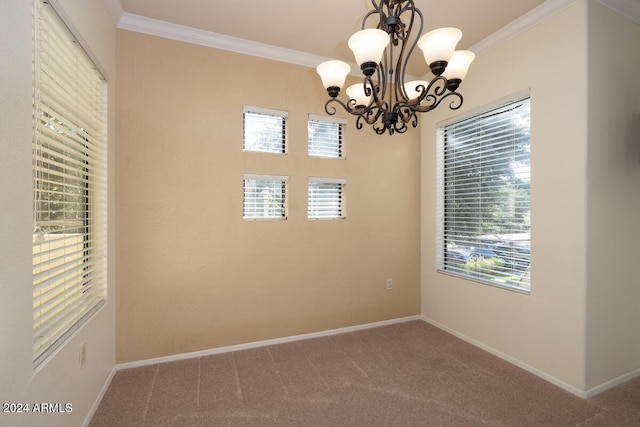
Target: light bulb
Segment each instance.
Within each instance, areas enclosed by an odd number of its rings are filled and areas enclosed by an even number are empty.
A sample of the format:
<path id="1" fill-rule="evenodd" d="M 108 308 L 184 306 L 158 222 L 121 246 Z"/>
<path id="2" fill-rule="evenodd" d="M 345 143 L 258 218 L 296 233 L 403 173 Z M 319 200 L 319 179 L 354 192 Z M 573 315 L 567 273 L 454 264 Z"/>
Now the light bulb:
<path id="1" fill-rule="evenodd" d="M 425 91 L 429 84 L 427 81 L 419 80 L 415 80 L 417 81 L 412 81 L 404 84 L 405 91 L 409 100 L 413 100 L 418 98 L 422 92 L 417 91 L 417 87 L 421 85 L 424 87 L 423 91 Z"/>

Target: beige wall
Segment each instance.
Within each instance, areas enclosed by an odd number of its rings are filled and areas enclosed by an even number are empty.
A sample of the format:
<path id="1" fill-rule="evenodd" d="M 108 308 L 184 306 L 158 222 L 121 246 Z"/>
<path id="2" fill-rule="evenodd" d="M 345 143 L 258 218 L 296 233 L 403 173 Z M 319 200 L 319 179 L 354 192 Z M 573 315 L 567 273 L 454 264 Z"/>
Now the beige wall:
<path id="1" fill-rule="evenodd" d="M 585 389 L 586 255 L 586 240 L 587 85 L 586 2 L 578 2 L 513 39 L 477 57 L 461 90 L 465 97 L 462 114 L 499 101 L 510 95 L 529 89 L 531 97 L 531 251 L 531 295 L 525 295 L 437 273 L 435 267 L 434 249 L 436 244 L 435 229 L 435 131 L 438 123 L 456 114 L 440 110 L 423 121 L 422 184 L 422 313 L 427 319 L 535 372 L 572 391 L 579 392 Z"/>
<path id="2" fill-rule="evenodd" d="M 107 303 L 51 357 L 34 372 L 32 361 L 32 293 L 31 236 L 33 231 L 32 198 L 32 21 L 31 14 L 32 2 L 24 1 L 4 2 L 0 20 L 1 43 L 0 50 L 0 91 L 3 97 L 0 107 L 0 146 L 3 154 L 0 158 L 0 279 L 0 394 L 0 402 L 44 402 L 72 404 L 73 412 L 62 414 L 0 414 L 0 424 L 14 426 L 78 426 L 86 422 L 113 370 L 115 362 L 115 237 L 113 185 L 115 134 L 115 27 L 103 2 L 76 0 L 59 0 L 58 4 L 69 25 L 75 28 L 107 75 L 109 82 L 109 194 L 110 208 L 108 214 L 109 246 Z M 86 363 L 81 369 L 79 361 L 79 349 L 86 342 Z"/>
<path id="3" fill-rule="evenodd" d="M 311 159 L 307 155 L 307 114 L 324 114 L 325 93 L 315 70 L 121 30 L 118 34 L 118 165 L 117 174 L 118 274 L 117 362 L 127 362 L 415 315 L 420 313 L 420 213 L 420 132 L 390 137 L 376 135 L 369 129 L 355 132 L 355 122 L 350 118 L 346 135 L 346 160 Z M 242 181 L 244 173 L 290 175 L 288 220 L 282 221 L 246 221 L 242 219 Z M 242 113 L 244 104 L 289 111 L 289 153 L 283 156 L 242 152 Z M 347 220 L 311 220 L 306 219 L 308 176 L 346 177 Z M 393 276 L 395 288 L 386 292 L 385 279 Z"/>
<path id="4" fill-rule="evenodd" d="M 587 303 L 587 388 L 594 387 L 630 373 L 640 374 L 640 276 L 638 270 L 640 231 L 640 94 L 640 25 L 594 2 L 589 7 L 589 75 L 588 166 L 587 173 L 588 187 L 587 226 L 588 240 L 587 263 L 588 280 Z"/>

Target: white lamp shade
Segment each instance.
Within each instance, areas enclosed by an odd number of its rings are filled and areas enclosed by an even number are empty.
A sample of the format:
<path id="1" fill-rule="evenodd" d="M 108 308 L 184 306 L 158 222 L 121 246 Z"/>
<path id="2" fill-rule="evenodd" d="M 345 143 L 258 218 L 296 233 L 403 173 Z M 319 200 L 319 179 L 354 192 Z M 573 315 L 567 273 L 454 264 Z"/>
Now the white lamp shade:
<path id="1" fill-rule="evenodd" d="M 349 99 L 356 99 L 356 106 L 368 106 L 370 101 L 371 95 L 366 95 L 364 89 L 364 83 L 360 83 L 349 86 L 346 90 Z"/>
<path id="2" fill-rule="evenodd" d="M 448 79 L 464 79 L 467 73 L 469 67 L 471 63 L 475 58 L 475 54 L 473 52 L 464 50 L 454 52 L 443 74 L 444 77 Z"/>
<path id="3" fill-rule="evenodd" d="M 417 99 L 421 93 L 416 88 L 420 85 L 424 86 L 425 90 L 429 86 L 429 82 L 421 80 L 417 80 L 415 81 L 411 81 L 404 84 L 405 91 L 407 95 L 409 100 Z"/>
<path id="4" fill-rule="evenodd" d="M 425 34 L 419 39 L 418 44 L 419 48 L 423 51 L 426 63 L 429 65 L 437 61 L 449 61 L 454 51 L 457 44 L 462 37 L 462 31 L 456 28 L 447 27 L 449 28 L 442 28 L 431 31 Z"/>
<path id="5" fill-rule="evenodd" d="M 336 60 L 331 60 L 322 63 L 315 69 L 322 79 L 323 85 L 326 89 L 330 87 L 337 87 L 342 88 L 346 78 L 352 68 L 345 62 Z"/>
<path id="6" fill-rule="evenodd" d="M 349 48 L 353 51 L 357 64 L 361 65 L 366 62 L 372 62 L 377 63 L 381 62 L 384 51 L 390 40 L 389 34 L 382 30 L 378 29 L 366 29 L 357 32 L 350 37 L 348 43 Z"/>

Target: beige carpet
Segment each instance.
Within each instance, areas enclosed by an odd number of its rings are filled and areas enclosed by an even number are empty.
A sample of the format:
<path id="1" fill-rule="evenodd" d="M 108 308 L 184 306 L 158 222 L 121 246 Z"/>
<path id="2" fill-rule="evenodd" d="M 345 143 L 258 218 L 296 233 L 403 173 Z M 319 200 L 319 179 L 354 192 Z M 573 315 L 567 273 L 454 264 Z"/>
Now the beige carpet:
<path id="1" fill-rule="evenodd" d="M 150 426 L 465 426 L 640 426 L 640 377 L 588 400 L 579 398 L 533 375 L 421 321 L 415 321 L 350 333 L 118 371 L 93 418 L 90 427 Z"/>

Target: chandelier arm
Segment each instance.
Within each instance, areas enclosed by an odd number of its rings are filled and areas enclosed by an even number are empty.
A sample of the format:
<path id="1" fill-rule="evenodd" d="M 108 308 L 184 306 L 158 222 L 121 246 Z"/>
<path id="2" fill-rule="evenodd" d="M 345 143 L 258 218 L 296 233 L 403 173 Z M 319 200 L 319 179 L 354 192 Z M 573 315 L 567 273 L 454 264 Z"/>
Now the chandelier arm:
<path id="1" fill-rule="evenodd" d="M 369 17 L 376 14 L 381 14 L 381 12 L 375 10 L 367 13 L 364 17 L 362 22 L 361 29 L 366 29 L 366 22 Z"/>
<path id="2" fill-rule="evenodd" d="M 438 107 L 442 101 L 450 97 L 455 97 L 449 103 L 449 107 L 451 110 L 455 110 L 459 109 L 462 105 L 463 99 L 462 95 L 456 92 L 451 92 L 439 97 L 433 94 L 428 95 L 425 99 L 429 102 L 424 105 L 418 105 L 415 107 L 415 111 L 420 112 L 427 112 L 432 110 Z"/>
<path id="3" fill-rule="evenodd" d="M 394 98 L 396 94 L 397 75 L 397 71 L 394 67 L 398 64 L 393 64 L 394 44 L 395 43 L 391 42 L 388 47 L 388 56 L 384 56 L 385 62 L 388 66 L 386 72 L 389 78 L 389 100 L 392 105 L 395 105 Z M 401 49 L 400 53 L 401 55 L 402 51 Z"/>
<path id="4" fill-rule="evenodd" d="M 448 94 L 441 98 L 438 104 L 448 97 L 452 96 L 455 99 L 452 99 L 449 103 L 449 107 L 451 110 L 455 110 L 459 109 L 462 105 L 463 103 L 463 99 L 462 95 L 457 92 L 449 92 Z"/>
<path id="5" fill-rule="evenodd" d="M 359 114 L 356 121 L 356 125 L 357 129 L 362 129 L 363 125 L 363 122 L 371 126 L 375 129 L 377 134 L 383 133 L 385 128 L 383 122 L 382 133 L 377 130 L 376 122 L 378 122 L 383 112 L 381 108 L 377 106 L 373 106 L 366 109 Z"/>
<path id="6" fill-rule="evenodd" d="M 436 97 L 441 97 L 446 93 L 447 89 L 447 79 L 441 75 L 433 78 L 425 88 L 422 84 L 418 86 L 418 91 L 420 88 L 424 88 L 424 91 L 420 93 L 416 103 L 421 104 L 425 98 L 430 97 L 429 95 Z"/>
<path id="7" fill-rule="evenodd" d="M 384 108 L 376 108 L 377 111 L 373 115 L 373 110 L 371 110 L 369 115 L 374 117 L 372 118 L 370 117 L 368 118 L 369 124 L 373 124 L 378 121 L 385 111 L 387 111 L 387 106 L 385 102 Z"/>
<path id="8" fill-rule="evenodd" d="M 415 6 L 415 2 L 412 0 L 405 0 L 401 2 L 403 3 L 407 3 L 404 6 L 400 7 L 400 11 L 399 11 L 398 15 L 400 15 L 406 11 L 412 9 L 418 11 L 417 7 L 416 9 Z"/>
<path id="9" fill-rule="evenodd" d="M 383 0 L 381 0 L 378 2 L 375 1 L 377 0 L 371 0 L 371 3 L 374 8 L 374 11 L 371 11 L 369 14 L 381 11 L 383 2 Z"/>
<path id="10" fill-rule="evenodd" d="M 418 126 L 418 117 L 415 110 L 410 105 L 404 104 L 405 105 L 400 105 L 397 109 L 398 116 L 400 120 L 394 124 L 394 130 L 399 133 L 405 133 L 408 129 L 409 122 L 414 129 Z"/>
<path id="11" fill-rule="evenodd" d="M 404 121 L 400 121 L 396 123 L 393 128 L 394 128 L 395 132 L 400 133 L 404 133 L 409 129 Z"/>
<path id="12" fill-rule="evenodd" d="M 399 40 L 406 42 L 409 38 L 412 29 L 416 11 L 419 12 L 415 7 L 413 0 L 403 0 L 402 3 L 406 3 L 403 7 L 400 3 L 398 6 L 398 10 L 394 13 L 399 23 L 395 31 L 394 32 Z M 406 11 L 410 11 L 410 18 L 408 24 L 402 22 L 400 18 Z"/>
<path id="13" fill-rule="evenodd" d="M 407 123 L 411 120 L 412 116 L 417 118 L 415 111 L 411 106 L 405 103 L 401 103 L 403 104 L 399 104 L 396 110 L 398 115 L 398 117 L 402 122 Z"/>
<path id="14" fill-rule="evenodd" d="M 383 104 L 386 92 L 387 85 L 386 74 L 386 69 L 385 65 L 386 61 L 386 57 L 383 57 L 383 61 L 376 67 L 377 73 L 378 85 L 374 84 L 372 77 L 365 77 L 364 85 L 365 93 L 371 92 L 372 97 L 372 101 L 370 104 L 374 103 L 378 106 L 381 106 Z"/>
<path id="15" fill-rule="evenodd" d="M 372 124 L 372 126 L 376 134 L 380 135 L 384 133 L 387 129 L 384 123 L 385 122 L 383 122 L 378 125 L 377 123 Z M 392 130 L 394 128 L 389 128 L 389 130 L 391 134 L 393 133 Z"/>
<path id="16" fill-rule="evenodd" d="M 412 126 L 413 128 L 417 128 L 418 124 L 418 118 L 417 113 L 416 115 L 414 111 L 413 115 Z"/>
<path id="17" fill-rule="evenodd" d="M 410 45 L 402 66 L 401 76 L 399 84 L 403 100 L 408 101 L 409 99 L 406 93 L 405 84 L 405 80 L 407 64 L 413 53 L 417 44 L 419 37 L 422 33 L 424 25 L 424 18 L 422 12 L 416 8 L 413 0 L 410 0 L 403 10 L 407 9 L 411 9 L 411 18 L 408 25 L 407 34 L 407 39 L 408 41 L 412 32 L 416 14 L 418 15 L 419 21 L 418 36 L 414 38 Z M 402 55 L 405 49 L 403 44 Z"/>
<path id="18" fill-rule="evenodd" d="M 410 117 L 408 118 L 409 120 L 410 118 L 412 127 L 415 128 L 418 126 L 418 115 L 417 115 L 415 110 L 413 110 L 412 108 Z"/>
<path id="19" fill-rule="evenodd" d="M 444 94 L 446 92 L 447 88 L 447 84 L 448 80 L 443 76 L 442 75 L 435 77 L 429 84 L 426 91 L 430 91 L 433 87 L 435 93 L 439 96 Z"/>
<path id="20" fill-rule="evenodd" d="M 376 3 L 376 1 L 375 0 L 371 0 L 371 3 L 374 8 L 374 10 L 370 11 L 366 14 L 365 15 L 362 21 L 361 29 L 365 29 L 366 27 L 366 22 L 370 16 L 377 14 L 380 15 L 380 20 L 382 20 L 382 16 L 386 16 L 385 15 L 382 9 L 382 4 L 382 0 L 381 1 L 381 3 Z"/>
<path id="21" fill-rule="evenodd" d="M 385 110 L 386 112 L 386 106 L 373 106 L 368 108 L 364 111 L 360 113 L 360 118 L 362 118 L 367 124 L 372 125 L 377 122 L 382 115 Z"/>
<path id="22" fill-rule="evenodd" d="M 325 104 L 325 112 L 329 115 L 336 115 L 337 111 L 336 107 L 330 104 L 334 102 L 342 106 L 345 111 L 353 115 L 359 115 L 361 114 L 356 107 L 356 100 L 352 99 L 348 100 L 346 104 L 339 99 L 335 98 L 330 98 Z"/>
<path id="23" fill-rule="evenodd" d="M 400 6 L 402 1 L 391 5 L 387 4 L 391 18 L 386 19 L 385 22 L 380 24 L 381 28 L 389 34 L 390 41 L 383 57 L 387 66 L 385 70 L 389 76 L 390 91 L 389 89 L 390 102 L 395 106 L 400 99 L 398 96 L 398 78 L 401 71 L 403 54 L 405 49 L 404 26 L 400 18 L 401 10 Z M 394 63 L 394 48 L 400 44 L 400 49 L 398 54 L 396 63 Z"/>

